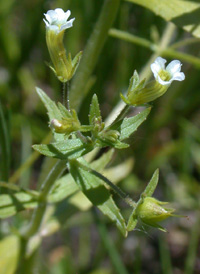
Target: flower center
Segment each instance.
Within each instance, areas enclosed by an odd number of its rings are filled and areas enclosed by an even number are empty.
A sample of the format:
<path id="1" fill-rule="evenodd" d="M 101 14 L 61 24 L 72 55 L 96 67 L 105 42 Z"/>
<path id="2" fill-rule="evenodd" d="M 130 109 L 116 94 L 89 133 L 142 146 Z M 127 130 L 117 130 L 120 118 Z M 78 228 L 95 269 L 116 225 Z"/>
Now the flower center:
<path id="1" fill-rule="evenodd" d="M 171 76 L 169 72 L 165 70 L 160 70 L 158 74 L 160 78 L 164 81 L 169 81 L 171 78 Z"/>

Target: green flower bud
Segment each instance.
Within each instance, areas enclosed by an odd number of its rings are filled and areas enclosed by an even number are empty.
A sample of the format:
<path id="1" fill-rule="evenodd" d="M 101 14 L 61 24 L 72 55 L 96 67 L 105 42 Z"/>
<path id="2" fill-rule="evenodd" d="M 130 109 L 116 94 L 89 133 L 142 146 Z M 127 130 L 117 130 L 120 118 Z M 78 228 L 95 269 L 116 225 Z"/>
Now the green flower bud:
<path id="1" fill-rule="evenodd" d="M 78 131 L 81 127 L 79 120 L 74 117 L 70 117 L 72 118 L 62 118 L 62 120 L 53 119 L 50 125 L 53 130 L 57 133 L 65 134 L 69 134 L 75 131 Z"/>
<path id="2" fill-rule="evenodd" d="M 172 214 L 174 211 L 174 209 L 161 206 L 167 204 L 167 202 L 162 202 L 154 198 L 150 197 L 145 197 L 142 202 L 138 205 L 137 210 L 137 217 L 144 223 L 151 226 L 156 227 L 163 231 L 165 231 L 166 230 L 157 223 L 164 220 L 171 216 L 175 216 L 176 215 Z"/>

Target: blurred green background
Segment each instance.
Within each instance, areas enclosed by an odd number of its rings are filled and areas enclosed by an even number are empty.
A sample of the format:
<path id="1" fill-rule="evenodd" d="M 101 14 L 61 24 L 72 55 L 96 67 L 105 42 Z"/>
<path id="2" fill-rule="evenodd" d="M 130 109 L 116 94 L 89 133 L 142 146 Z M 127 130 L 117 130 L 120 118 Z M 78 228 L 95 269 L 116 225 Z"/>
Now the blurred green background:
<path id="1" fill-rule="evenodd" d="M 153 108 L 147 120 L 130 139 L 131 149 L 116 152 L 111 166 L 123 162 L 131 156 L 135 161 L 130 175 L 120 182 L 120 187 L 136 201 L 156 168 L 160 168 L 160 180 L 155 196 L 161 200 L 169 201 L 178 213 L 188 217 L 172 218 L 165 223 L 168 233 L 159 232 L 155 229 L 139 226 L 124 239 L 118 231 L 116 227 L 94 209 L 83 212 L 69 205 L 67 198 L 58 204 L 54 214 L 61 224 L 60 229 L 51 236 L 45 238 L 42 244 L 29 259 L 27 273 L 67 273 L 71 274 L 152 273 L 200 273 L 200 247 L 199 243 L 200 229 L 200 117 L 200 53 L 199 49 L 200 41 L 196 40 L 179 46 L 178 51 L 194 56 L 199 62 L 180 60 L 183 64 L 182 69 L 186 76 L 185 81 L 173 83 L 167 93 L 152 104 Z M 84 0 L 47 1 L 37 0 L 8 0 L 0 2 L 0 110 L 5 122 L 1 121 L 1 128 L 5 126 L 7 132 L 6 147 L 2 145 L 1 154 L 1 180 L 7 181 L 20 166 L 33 152 L 30 145 L 42 142 L 49 132 L 46 112 L 35 91 L 35 86 L 40 86 L 53 100 L 62 101 L 62 87 L 46 63 L 50 62 L 45 40 L 45 25 L 43 21 L 43 13 L 50 9 L 60 8 L 72 10 L 71 18 L 75 17 L 74 27 L 65 32 L 65 47 L 74 55 L 84 48 L 96 22 L 104 1 Z M 153 54 L 151 50 L 142 46 L 115 38 L 109 35 L 94 71 L 94 83 L 84 99 L 79 112 L 80 121 L 87 123 L 89 106 L 93 92 L 98 95 L 103 116 L 105 119 L 119 101 L 119 93 L 126 91 L 134 69 L 141 72 Z M 113 27 L 157 43 L 168 25 L 164 20 L 146 9 L 125 1 L 122 1 Z M 36 156 L 33 165 L 20 174 L 19 178 L 12 180 L 24 187 L 37 188 L 36 184 L 44 158 Z M 1 239 L 5 236 L 11 228 L 20 228 L 30 219 L 31 212 L 22 211 L 17 216 L 1 221 Z M 170 40 L 171 44 L 193 37 L 189 33 L 174 27 Z M 123 202 L 114 197 L 126 217 L 129 212 Z M 145 73 L 149 75 L 149 68 Z"/>

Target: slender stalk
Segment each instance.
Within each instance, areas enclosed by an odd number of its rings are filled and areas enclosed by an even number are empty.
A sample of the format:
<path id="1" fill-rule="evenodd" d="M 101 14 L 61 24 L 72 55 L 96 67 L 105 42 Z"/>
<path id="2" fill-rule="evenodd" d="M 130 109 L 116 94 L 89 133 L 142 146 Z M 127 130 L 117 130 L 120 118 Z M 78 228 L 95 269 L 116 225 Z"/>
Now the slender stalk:
<path id="1" fill-rule="evenodd" d="M 192 64 L 198 67 L 200 67 L 200 60 L 199 58 L 186 53 L 180 52 L 174 49 L 176 48 L 186 44 L 187 40 L 183 42 L 183 41 L 180 42 L 176 44 L 174 44 L 168 48 L 162 47 L 162 45 L 157 45 L 153 43 L 148 40 L 134 35 L 124 31 L 121 31 L 116 29 L 112 29 L 109 31 L 109 35 L 115 38 L 116 38 L 142 46 L 154 52 L 160 52 L 160 54 L 166 57 L 174 58 L 182 60 Z M 193 39 L 189 40 L 188 38 L 188 44 L 192 43 L 197 42 L 197 39 Z"/>
<path id="2" fill-rule="evenodd" d="M 34 211 L 33 216 L 32 214 L 32 219 L 29 225 L 26 229 L 22 234 L 23 237 L 28 240 L 28 239 L 36 233 L 39 229 L 41 225 L 46 208 L 47 205 L 46 198 L 50 191 L 53 185 L 56 180 L 62 173 L 66 168 L 66 163 L 67 163 L 66 159 L 65 161 L 58 160 L 57 162 L 48 175 L 46 179 L 41 187 L 40 192 L 40 196 L 39 198 L 40 202 L 38 206 Z"/>
<path id="3" fill-rule="evenodd" d="M 73 108 L 79 109 L 81 103 L 86 94 L 84 94 L 84 88 L 87 84 L 90 77 L 95 67 L 108 35 L 109 30 L 112 25 L 117 13 L 120 4 L 120 0 L 105 0 L 100 15 L 92 33 L 85 48 L 80 64 L 73 81 L 72 84 L 70 96 L 70 101 Z"/>

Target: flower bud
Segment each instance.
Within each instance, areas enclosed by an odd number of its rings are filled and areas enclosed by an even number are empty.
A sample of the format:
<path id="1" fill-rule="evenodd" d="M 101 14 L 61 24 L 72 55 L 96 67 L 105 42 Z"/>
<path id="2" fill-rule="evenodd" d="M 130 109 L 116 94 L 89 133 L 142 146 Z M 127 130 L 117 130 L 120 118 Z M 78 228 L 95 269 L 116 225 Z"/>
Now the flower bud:
<path id="1" fill-rule="evenodd" d="M 57 133 L 65 134 L 69 134 L 75 131 L 78 131 L 81 127 L 79 120 L 77 119 L 75 115 L 74 115 L 70 118 L 62 118 L 62 120 L 53 119 L 51 122 L 50 127 Z"/>
<path id="2" fill-rule="evenodd" d="M 138 205 L 137 210 L 137 215 L 140 220 L 144 223 L 151 226 L 156 227 L 157 227 L 161 230 L 164 231 L 166 230 L 157 223 L 164 220 L 171 216 L 176 216 L 172 214 L 174 211 L 174 209 L 168 208 L 163 207 L 162 205 L 167 204 L 167 202 L 162 202 L 154 198 L 150 197 L 145 197 L 142 202 Z"/>

